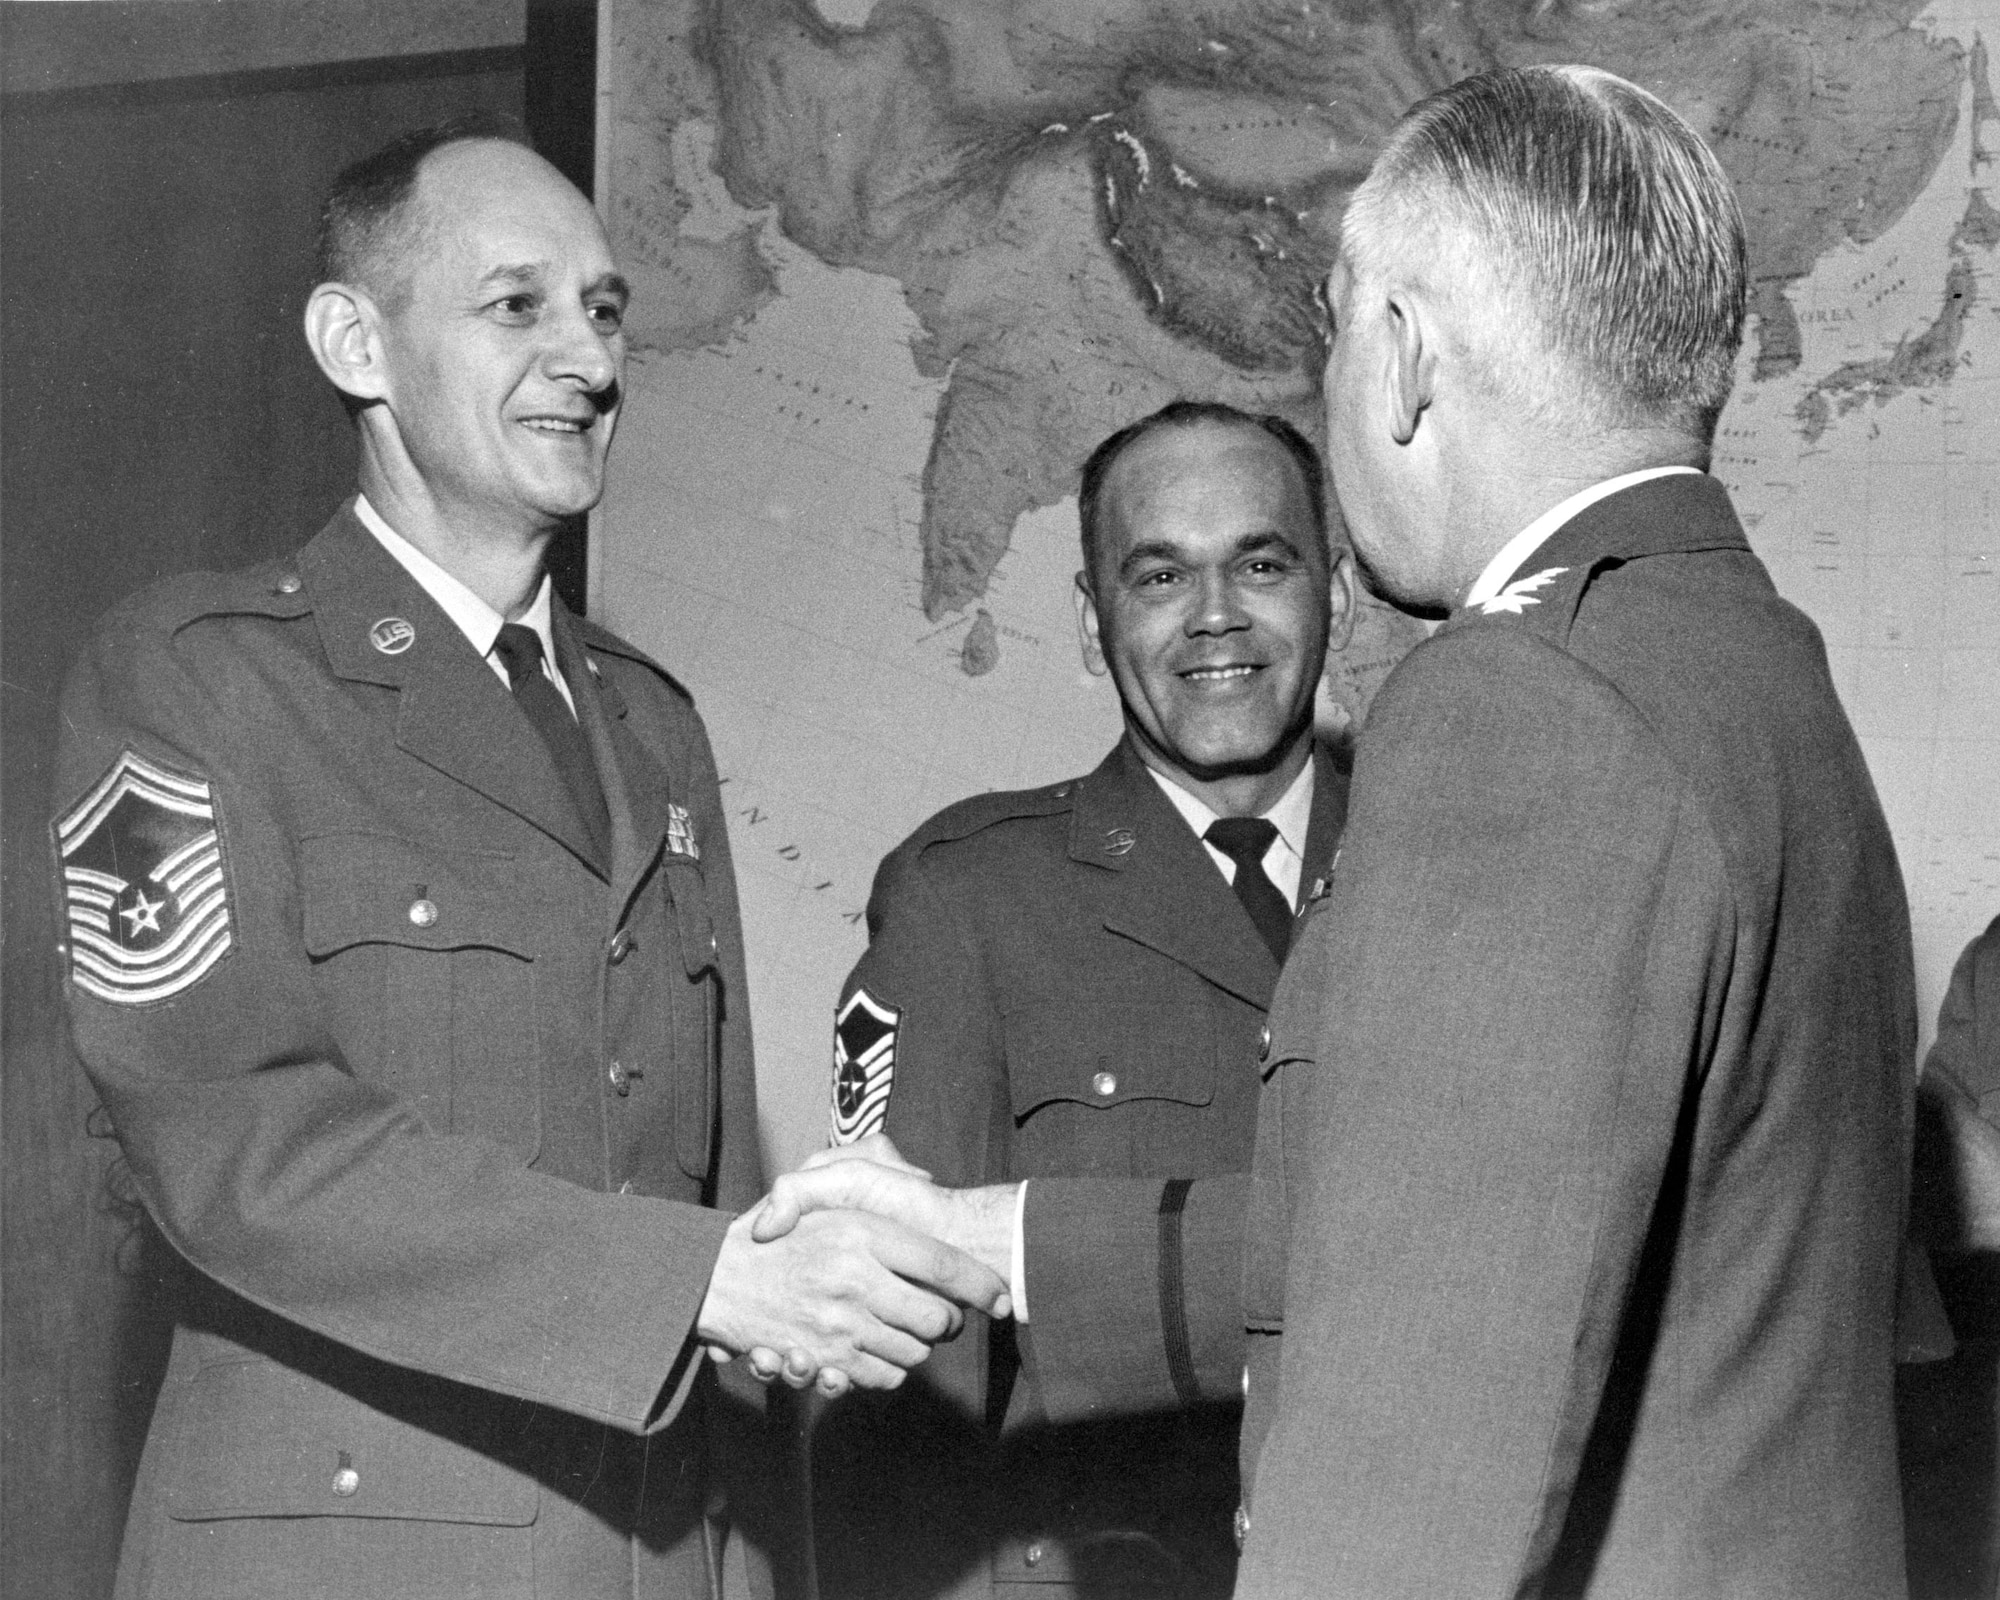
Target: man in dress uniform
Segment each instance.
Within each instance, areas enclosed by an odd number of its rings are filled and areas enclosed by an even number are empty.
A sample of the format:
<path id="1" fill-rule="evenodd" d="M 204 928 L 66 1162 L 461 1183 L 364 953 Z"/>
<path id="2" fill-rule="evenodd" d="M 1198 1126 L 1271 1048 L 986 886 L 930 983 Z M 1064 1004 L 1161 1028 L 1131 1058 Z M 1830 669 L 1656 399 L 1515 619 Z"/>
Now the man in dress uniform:
<path id="1" fill-rule="evenodd" d="M 1776 594 L 1708 464 L 1713 427 L 1730 387 L 1745 303 L 1743 227 L 1725 176 L 1697 135 L 1650 93 L 1591 68 L 1537 67 L 1469 78 L 1409 112 L 1349 205 L 1328 298 L 1336 325 L 1327 376 L 1329 459 L 1358 558 L 1382 593 L 1449 617 L 1385 682 L 1358 745 L 1346 843 L 1327 896 L 1309 909 L 1273 1005 L 1245 1282 L 1251 1354 L 1245 1435 L 1245 1542 L 1239 1593 L 1257 1600 L 1542 1595 L 1884 1599 L 1904 1592 L 1892 1391 L 1896 1266 L 1905 1210 L 1914 1028 L 1908 911 L 1889 834 L 1812 624 Z"/>
<path id="2" fill-rule="evenodd" d="M 1944 1326 L 1933 1324 L 1923 1357 L 1898 1368 L 1898 1384 L 1912 1594 L 1988 1594 L 2000 1589 L 2000 1474 L 1996 1471 L 1996 1440 L 2000 1440 L 2000 928 L 1997 918 L 1958 957 L 1938 1014 L 1936 1035 L 1918 1085 L 1911 1233 L 1935 1274 Z"/>
<path id="3" fill-rule="evenodd" d="M 726 1414 L 702 1356 L 797 1344 L 848 1383 L 890 1384 L 958 1319 L 952 1301 L 1004 1304 L 1000 1279 L 901 1227 L 847 1214 L 822 1236 L 758 1245 L 732 1215 L 760 1191 L 738 902 L 710 747 L 689 698 L 655 663 L 555 602 L 541 562 L 556 527 L 596 502 L 619 398 L 626 292 L 590 204 L 546 163 L 493 128 L 464 124 L 407 137 L 343 175 L 329 200 L 306 334 L 359 428 L 361 492 L 295 557 L 236 575 L 193 574 L 150 589 L 107 617 L 67 691 L 54 839 L 75 1038 L 156 1224 L 194 1269 L 137 1483 L 118 1582 L 121 1597 L 597 1600 L 711 1595 L 717 1585 L 708 1454 L 756 1465 L 754 1425 Z"/>
<path id="4" fill-rule="evenodd" d="M 967 1186 L 982 1227 L 952 1236 L 1012 1279 L 1015 1321 L 971 1332 L 893 1396 L 866 1396 L 831 1407 L 815 1432 L 815 1522 L 822 1592 L 831 1599 L 943 1595 L 1223 1597 L 1231 1588 L 1242 1336 L 1235 1307 L 1257 1088 L 1254 1050 L 1300 897 L 1329 869 L 1345 809 L 1345 775 L 1313 740 L 1313 704 L 1332 629 L 1347 627 L 1353 598 L 1348 562 L 1329 563 L 1322 468 L 1312 447 L 1284 422 L 1211 404 L 1177 403 L 1106 440 L 1083 470 L 1077 599 L 1085 663 L 1117 684 L 1126 737 L 1088 776 L 1025 792 L 987 794 L 945 809 L 884 860 L 869 905 L 870 947 L 843 989 L 835 1026 L 834 1143 L 882 1153 L 881 1136 L 944 1185 Z M 1095 1420 L 1110 1398 L 1149 1414 L 1110 1424 Z"/>

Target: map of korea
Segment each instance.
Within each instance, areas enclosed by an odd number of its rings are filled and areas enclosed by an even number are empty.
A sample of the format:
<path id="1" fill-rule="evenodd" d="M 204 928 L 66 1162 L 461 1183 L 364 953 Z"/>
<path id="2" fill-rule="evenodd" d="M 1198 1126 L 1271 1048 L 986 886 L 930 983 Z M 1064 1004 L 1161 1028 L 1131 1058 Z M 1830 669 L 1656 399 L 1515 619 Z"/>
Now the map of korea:
<path id="1" fill-rule="evenodd" d="M 1878 237 L 1922 189 L 1951 140 L 1966 63 L 1960 45 L 1917 26 L 1918 0 L 1770 0 L 1751 9 L 1725 0 L 1404 0 L 1376 5 L 1280 0 L 885 0 L 843 26 L 807 0 L 667 0 L 620 11 L 621 73 L 643 110 L 620 127 L 617 235 L 640 244 L 634 266 L 654 320 L 634 330 L 641 347 L 685 350 L 722 341 L 777 291 L 741 207 L 773 216 L 786 237 L 826 264 L 892 276 L 924 330 L 913 351 L 920 372 L 944 382 L 923 479 L 922 605 L 933 620 L 980 600 L 1022 514 L 1062 499 L 1094 441 L 1182 393 L 1215 397 L 1317 425 L 1320 339 L 1311 290 L 1328 265 L 1340 206 L 1410 101 L 1477 69 L 1542 61 L 1596 62 L 1659 91 L 1709 137 L 1736 181 L 1750 227 L 1758 379 L 1796 370 L 1802 339 L 1784 290 L 1834 247 Z M 698 120 L 731 206 L 707 208 L 685 182 L 687 126 Z M 982 634 L 967 669 L 989 669 L 997 643 Z"/>

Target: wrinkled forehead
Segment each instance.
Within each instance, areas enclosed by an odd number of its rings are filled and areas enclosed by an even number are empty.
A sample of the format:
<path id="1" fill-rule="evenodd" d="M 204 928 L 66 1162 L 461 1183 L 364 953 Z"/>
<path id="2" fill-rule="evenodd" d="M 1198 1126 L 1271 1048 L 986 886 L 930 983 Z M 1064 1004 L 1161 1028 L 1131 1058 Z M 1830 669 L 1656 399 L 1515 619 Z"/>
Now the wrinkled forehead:
<path id="1" fill-rule="evenodd" d="M 545 161 L 526 149 L 499 141 L 471 141 L 436 151 L 419 167 L 410 202 L 411 248 L 418 262 L 457 282 L 476 281 L 496 269 L 533 268 L 546 277 L 589 280 L 614 274 L 615 265 L 602 223 L 585 197 Z"/>
<path id="2" fill-rule="evenodd" d="M 1102 557 L 1114 564 L 1133 543 L 1160 537 L 1169 521 L 1240 533 L 1254 524 L 1313 543 L 1311 503 L 1300 465 L 1276 438 L 1253 424 L 1206 419 L 1191 424 L 1166 427 L 1140 437 L 1118 455 L 1106 476 L 1103 492 L 1108 539 Z"/>

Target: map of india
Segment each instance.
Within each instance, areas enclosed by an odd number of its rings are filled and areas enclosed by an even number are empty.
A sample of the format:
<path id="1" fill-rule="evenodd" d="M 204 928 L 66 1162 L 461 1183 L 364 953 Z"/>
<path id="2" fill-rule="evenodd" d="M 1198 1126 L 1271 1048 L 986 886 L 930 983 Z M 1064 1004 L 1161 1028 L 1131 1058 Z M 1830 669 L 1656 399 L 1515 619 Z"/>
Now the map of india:
<path id="1" fill-rule="evenodd" d="M 630 393 L 610 492 L 593 534 L 593 610 L 684 677 L 715 735 L 743 884 L 759 1050 L 773 1153 L 789 1161 L 822 1139 L 833 998 L 866 939 L 861 918 L 876 861 L 927 814 L 971 792 L 1056 780 L 1092 767 L 1119 731 L 1115 694 L 1082 670 L 1071 603 L 1077 469 L 1104 435 L 1181 396 L 1279 412 L 1318 437 L 1323 344 L 1317 301 L 1346 199 L 1408 104 L 1474 70 L 1535 62 L 1589 61 L 1653 88 L 1707 136 L 1736 184 L 1751 236 L 1752 321 L 1715 463 L 1782 590 L 1817 620 L 1896 832 L 1916 914 L 1923 1004 L 1933 1012 L 1952 954 L 2000 908 L 2000 296 L 1994 166 L 2000 138 L 1986 44 L 2000 35 L 2000 0 L 1590 0 L 616 0 L 609 13 L 599 200 L 634 288 Z M 1328 727 L 1359 725 L 1373 691 L 1423 627 L 1373 603 L 1351 646 L 1329 665 L 1321 712 Z"/>

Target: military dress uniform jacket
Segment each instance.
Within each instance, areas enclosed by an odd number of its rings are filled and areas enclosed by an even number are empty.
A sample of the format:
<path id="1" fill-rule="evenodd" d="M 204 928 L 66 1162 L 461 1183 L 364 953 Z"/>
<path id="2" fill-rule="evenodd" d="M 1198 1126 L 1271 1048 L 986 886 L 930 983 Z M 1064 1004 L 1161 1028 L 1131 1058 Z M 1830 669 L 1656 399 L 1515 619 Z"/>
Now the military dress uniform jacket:
<path id="1" fill-rule="evenodd" d="M 829 1408 L 816 1435 L 814 1487 L 820 1586 L 827 1599 L 987 1593 L 1022 1582 L 1038 1595 L 1224 1595 L 1230 1587 L 1241 1371 L 1240 1257 L 1257 1094 L 1256 1047 L 1278 966 L 1220 871 L 1126 742 L 1089 776 L 1038 790 L 984 795 L 946 809 L 884 860 L 869 904 L 870 947 L 843 990 L 836 1039 L 836 1135 L 880 1123 L 904 1154 L 953 1188 L 1027 1178 L 1025 1329 L 975 1321 L 891 1396 L 856 1396 Z M 1345 776 L 1319 752 L 1303 884 L 1328 870 L 1345 812 Z"/>
<path id="2" fill-rule="evenodd" d="M 1713 479 L 1676 475 L 1614 493 L 1560 529 L 1484 612 L 1461 613 L 1401 662 L 1375 701 L 1357 751 L 1352 816 L 1328 896 L 1308 909 L 1273 1010 L 1245 1286 L 1252 1350 L 1244 1450 L 1249 1522 L 1239 1594 L 1258 1600 L 1582 1594 L 1667 1600 L 1883 1600 L 1905 1589 L 1891 1389 L 1895 1267 L 1904 1214 L 1914 1021 L 1908 916 L 1892 844 L 1813 626 L 1778 597 Z"/>
<path id="3" fill-rule="evenodd" d="M 1939 1015 L 1937 1037 L 1925 1065 L 1926 1074 L 1946 1079 L 1970 1101 L 1985 1120 L 2000 1125 L 2000 917 L 1996 919 L 1963 950 L 1955 963 Z"/>
<path id="4" fill-rule="evenodd" d="M 119 1579 L 122 1600 L 474 1596 L 481 1600 L 707 1595 L 705 1435 L 719 1401 L 690 1335 L 729 1216 L 759 1193 L 752 1066 L 737 902 L 711 750 L 687 695 L 642 653 L 556 607 L 558 656 L 601 774 L 611 819 L 610 860 L 597 866 L 552 760 L 505 686 L 415 582 L 345 510 L 291 562 L 165 581 L 108 615 L 66 692 L 55 839 L 68 923 L 73 1034 L 154 1221 L 200 1275 L 179 1321 L 135 1492 Z"/>

